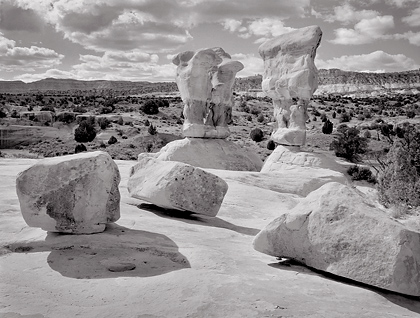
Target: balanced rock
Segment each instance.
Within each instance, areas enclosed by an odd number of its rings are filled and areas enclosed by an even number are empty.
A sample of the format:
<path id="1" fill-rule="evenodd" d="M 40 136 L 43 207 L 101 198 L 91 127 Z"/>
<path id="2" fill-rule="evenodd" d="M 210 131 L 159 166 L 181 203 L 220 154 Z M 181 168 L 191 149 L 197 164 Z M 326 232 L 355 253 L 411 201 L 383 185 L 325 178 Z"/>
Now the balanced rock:
<path id="1" fill-rule="evenodd" d="M 260 171 L 263 163 L 258 155 L 238 145 L 233 142 L 219 139 L 184 138 L 184 139 L 173 141 L 164 146 L 157 154 L 147 154 L 147 156 L 153 156 L 157 159 L 167 161 L 176 161 L 185 163 L 196 167 L 226 170 L 245 171 Z M 140 154 L 139 159 L 143 158 L 145 154 Z"/>
<path id="2" fill-rule="evenodd" d="M 184 104 L 183 116 L 184 115 L 183 133 L 185 137 L 208 138 L 225 138 L 229 136 L 230 132 L 227 126 L 231 119 L 231 111 L 233 103 L 233 94 L 232 90 L 235 78 L 237 72 L 243 69 L 243 64 L 237 61 L 231 61 L 231 57 L 221 48 L 215 48 L 211 49 L 201 49 L 196 52 L 190 51 L 183 52 L 174 57 L 172 61 L 177 67 L 176 82 Z"/>
<path id="3" fill-rule="evenodd" d="M 291 145 L 301 145 L 305 144 L 306 136 L 306 127 L 305 123 L 308 118 L 307 111 L 307 106 L 312 95 L 317 88 L 318 76 L 314 61 L 317 49 L 320 43 L 322 35 L 321 29 L 317 26 L 310 26 L 283 34 L 265 42 L 259 48 L 259 52 L 264 61 L 264 68 L 262 85 L 262 89 L 266 95 L 272 98 L 274 109 L 274 115 L 276 122 L 271 139 L 280 144 Z"/>
<path id="4" fill-rule="evenodd" d="M 354 188 L 336 183 L 328 183 L 310 194 L 291 210 L 285 213 L 268 224 L 255 238 L 253 243 L 256 250 L 273 256 L 291 258 L 314 268 L 370 285 L 396 292 L 409 295 L 420 296 L 420 233 L 410 230 L 399 222 L 389 217 L 386 212 L 375 207 L 369 198 Z"/>
<path id="5" fill-rule="evenodd" d="M 23 217 L 27 224 L 32 227 L 39 227 L 46 231 L 79 234 L 97 233 L 104 231 L 107 223 L 115 222 L 120 216 L 120 195 L 118 187 L 120 180 L 120 174 L 117 166 L 108 153 L 99 151 L 43 159 L 20 173 L 16 180 L 16 188 Z"/>
<path id="6" fill-rule="evenodd" d="M 144 200 L 161 207 L 168 209 L 174 209 L 202 214 L 213 217 L 217 215 L 225 195 L 228 189 L 227 183 L 222 179 L 201 169 L 183 163 L 170 161 L 163 161 L 148 157 L 144 157 L 136 165 L 131 168 L 128 184 L 128 190 L 131 196 L 138 199 Z"/>

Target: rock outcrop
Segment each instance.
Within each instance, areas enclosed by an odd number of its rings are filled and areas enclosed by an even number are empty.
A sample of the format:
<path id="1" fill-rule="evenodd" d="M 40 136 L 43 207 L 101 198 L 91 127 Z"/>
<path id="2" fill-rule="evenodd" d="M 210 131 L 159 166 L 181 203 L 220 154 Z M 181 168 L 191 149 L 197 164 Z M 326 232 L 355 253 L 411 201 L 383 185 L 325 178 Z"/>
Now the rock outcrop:
<path id="1" fill-rule="evenodd" d="M 255 238 L 253 243 L 256 250 L 273 256 L 291 258 L 314 268 L 370 285 L 404 294 L 420 296 L 420 233 L 408 229 L 401 223 L 391 218 L 383 211 L 375 207 L 367 197 L 357 190 L 348 186 L 337 183 L 328 183 L 310 194 L 292 209 L 269 223 Z"/>
<path id="2" fill-rule="evenodd" d="M 140 154 L 139 159 L 143 158 L 143 156 L 152 156 L 159 160 L 170 161 L 177 161 L 192 165 L 196 167 L 226 170 L 245 171 L 260 171 L 263 163 L 258 155 L 243 148 L 233 142 L 219 139 L 185 138 L 184 139 L 173 141 L 169 143 L 156 153 Z"/>
<path id="3" fill-rule="evenodd" d="M 153 158 L 144 157 L 136 165 L 131 168 L 128 184 L 128 191 L 132 197 L 143 200 L 164 208 L 192 212 L 213 217 L 217 215 L 225 195 L 228 189 L 227 183 L 222 179 L 199 168 L 179 162 L 157 160 Z"/>
<path id="4" fill-rule="evenodd" d="M 318 77 L 316 68 L 314 62 L 316 50 L 320 43 L 322 35 L 321 29 L 317 26 L 310 26 L 287 33 L 265 42 L 259 48 L 259 52 L 264 61 L 264 70 L 262 84 L 263 92 L 273 99 L 274 115 L 276 122 L 271 139 L 280 144 L 291 145 L 301 145 L 305 144 L 306 134 L 307 106 L 312 95 L 317 88 Z"/>
<path id="5" fill-rule="evenodd" d="M 32 227 L 39 227 L 46 231 L 79 234 L 95 233 L 104 231 L 107 223 L 115 222 L 120 216 L 120 195 L 118 187 L 120 180 L 120 174 L 117 166 L 110 156 L 104 152 L 93 152 L 43 159 L 19 174 L 16 180 L 16 189 L 23 217 L 27 224 Z"/>
<path id="6" fill-rule="evenodd" d="M 228 128 L 228 124 L 231 120 L 231 111 L 233 103 L 233 98 L 232 89 L 237 72 L 244 68 L 241 62 L 236 61 L 232 61 L 230 55 L 220 48 L 215 48 L 211 49 L 202 49 L 196 52 L 190 51 L 183 52 L 174 57 L 172 61 L 177 67 L 176 81 L 184 104 L 184 118 L 183 133 L 185 137 L 212 138 L 226 138 L 230 133 Z"/>

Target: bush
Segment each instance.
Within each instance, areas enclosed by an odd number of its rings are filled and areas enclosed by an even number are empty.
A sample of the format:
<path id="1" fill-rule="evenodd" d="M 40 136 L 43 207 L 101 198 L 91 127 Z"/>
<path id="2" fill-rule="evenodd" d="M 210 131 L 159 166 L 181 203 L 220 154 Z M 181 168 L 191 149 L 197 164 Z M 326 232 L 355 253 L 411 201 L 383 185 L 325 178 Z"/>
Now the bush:
<path id="1" fill-rule="evenodd" d="M 354 165 L 347 169 L 347 173 L 350 175 L 352 180 L 356 181 L 360 181 L 364 180 L 370 183 L 374 183 L 374 185 L 377 181 L 371 170 L 368 168 L 364 168 L 357 166 L 359 165 Z"/>
<path id="2" fill-rule="evenodd" d="M 76 154 L 82 152 L 86 152 L 87 150 L 86 146 L 84 144 L 80 143 L 81 144 L 77 144 L 75 148 L 75 152 Z"/>
<path id="3" fill-rule="evenodd" d="M 95 118 L 93 117 L 89 117 L 88 119 L 81 121 L 79 125 L 75 130 L 74 137 L 76 142 L 90 142 L 94 140 L 96 136 L 95 122 Z"/>
<path id="4" fill-rule="evenodd" d="M 149 128 L 148 129 L 148 133 L 151 135 L 156 135 L 157 133 L 157 129 L 152 125 L 154 124 L 150 124 Z"/>
<path id="5" fill-rule="evenodd" d="M 407 118 L 414 118 L 416 115 L 414 111 L 415 110 L 407 110 L 406 113 Z"/>
<path id="6" fill-rule="evenodd" d="M 118 125 L 124 125 L 124 121 L 122 117 L 119 117 L 118 121 L 117 122 Z"/>
<path id="7" fill-rule="evenodd" d="M 51 105 L 46 105 L 48 106 L 44 106 L 39 110 L 42 111 L 50 111 L 54 113 L 55 113 L 55 108 Z"/>
<path id="8" fill-rule="evenodd" d="M 324 113 L 326 112 L 322 112 L 320 117 L 322 122 L 326 122 L 328 119 L 326 114 Z"/>
<path id="9" fill-rule="evenodd" d="M 101 117 L 100 116 L 97 120 L 98 124 L 102 130 L 104 130 L 109 127 L 110 123 L 110 122 L 107 118 Z"/>
<path id="10" fill-rule="evenodd" d="M 387 206 L 391 205 L 402 206 L 411 206 L 415 207 L 420 206 L 420 133 L 415 126 L 406 123 L 400 126 L 395 129 L 395 134 L 397 138 L 394 138 L 391 148 L 386 157 L 384 162 L 380 162 L 382 168 L 378 177 L 378 184 L 377 188 L 380 201 Z"/>
<path id="11" fill-rule="evenodd" d="M 263 131 L 259 128 L 253 128 L 250 133 L 250 137 L 253 141 L 258 142 L 262 141 L 264 135 Z"/>
<path id="12" fill-rule="evenodd" d="M 257 121 L 261 123 L 265 122 L 264 121 L 264 117 L 262 113 L 260 113 L 257 118 Z"/>
<path id="13" fill-rule="evenodd" d="M 365 136 L 363 137 L 368 139 L 371 138 L 371 132 L 368 130 L 366 130 L 363 135 Z"/>
<path id="14" fill-rule="evenodd" d="M 335 119 L 336 118 L 336 114 L 335 110 L 332 114 L 332 118 Z"/>
<path id="15" fill-rule="evenodd" d="M 118 142 L 117 138 L 113 136 L 111 136 L 108 141 L 109 146 L 110 145 L 114 144 Z"/>
<path id="16" fill-rule="evenodd" d="M 276 147 L 276 145 L 274 141 L 273 140 L 269 140 L 267 144 L 267 149 L 270 150 L 274 150 Z"/>
<path id="17" fill-rule="evenodd" d="M 335 155 L 338 157 L 342 157 L 352 162 L 358 162 L 362 160 L 360 155 L 366 153 L 368 149 L 367 139 L 359 136 L 360 131 L 354 127 L 349 127 L 344 124 L 337 128 L 338 137 L 335 138 L 330 145 L 330 149 L 335 151 Z"/>
<path id="18" fill-rule="evenodd" d="M 151 115 L 160 113 L 159 112 L 159 102 L 153 99 L 149 99 L 151 100 L 147 100 L 140 108 L 140 110 L 146 114 Z"/>
<path id="19" fill-rule="evenodd" d="M 0 118 L 4 118 L 7 117 L 7 113 L 2 109 L 0 109 Z"/>
<path id="20" fill-rule="evenodd" d="M 345 112 L 343 112 L 340 117 L 339 122 L 341 123 L 345 122 L 349 122 L 351 118 L 349 114 Z"/>
<path id="21" fill-rule="evenodd" d="M 322 127 L 322 130 L 323 134 L 331 134 L 333 131 L 333 123 L 329 120 L 327 119 L 324 123 Z"/>
<path id="22" fill-rule="evenodd" d="M 148 119 L 146 119 L 144 123 L 144 126 L 147 126 L 145 127 L 150 126 L 150 123 Z"/>

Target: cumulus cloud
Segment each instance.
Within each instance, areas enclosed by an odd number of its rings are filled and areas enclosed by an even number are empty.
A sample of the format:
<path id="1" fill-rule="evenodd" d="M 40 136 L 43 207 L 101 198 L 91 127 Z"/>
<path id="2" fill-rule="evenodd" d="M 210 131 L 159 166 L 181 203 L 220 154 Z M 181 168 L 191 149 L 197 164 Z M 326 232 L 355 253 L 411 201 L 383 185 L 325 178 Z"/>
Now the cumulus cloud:
<path id="1" fill-rule="evenodd" d="M 22 31 L 39 32 L 44 27 L 44 22 L 40 16 L 33 10 L 20 7 L 12 5 L 12 3 L 7 1 L 0 1 L 0 29 L 10 31 Z"/>
<path id="2" fill-rule="evenodd" d="M 409 31 L 402 34 L 395 34 L 394 37 L 396 39 L 404 39 L 408 40 L 410 44 L 418 46 L 420 46 L 420 32 L 415 32 Z"/>
<path id="3" fill-rule="evenodd" d="M 374 10 L 356 10 L 350 3 L 346 3 L 342 5 L 334 8 L 334 14 L 327 15 L 325 18 L 326 21 L 331 22 L 338 21 L 344 24 L 348 24 L 353 22 L 357 22 L 364 19 L 372 19 L 378 16 L 380 14 Z"/>
<path id="4" fill-rule="evenodd" d="M 419 27 L 420 25 L 420 5 L 419 7 L 413 10 L 410 15 L 403 18 L 402 21 L 413 27 Z"/>
<path id="5" fill-rule="evenodd" d="M 335 30 L 335 39 L 330 41 L 335 44 L 350 45 L 366 44 L 379 39 L 387 39 L 392 38 L 392 35 L 386 33 L 394 27 L 394 23 L 393 16 L 387 15 L 385 16 L 378 16 L 373 18 L 360 20 L 354 27 L 354 29 L 344 28 L 340 28 Z"/>
<path id="6" fill-rule="evenodd" d="M 420 67 L 420 65 L 410 58 L 402 54 L 392 55 L 382 51 L 376 51 L 368 54 L 354 55 L 346 55 L 328 60 L 325 61 L 316 57 L 315 63 L 318 69 L 326 68 L 327 69 L 336 68 L 349 71 L 358 71 L 381 72 L 393 72 L 416 69 Z"/>
<path id="7" fill-rule="evenodd" d="M 59 65 L 64 57 L 64 55 L 59 54 L 53 50 L 46 48 L 36 46 L 26 47 L 21 47 L 17 46 L 15 41 L 5 38 L 0 31 L 0 70 L 9 72 L 10 71 L 33 69 L 46 68 L 50 68 Z"/>
<path id="8" fill-rule="evenodd" d="M 260 56 L 257 56 L 253 54 L 245 54 L 239 53 L 241 54 L 233 54 L 232 56 L 232 60 L 236 60 L 241 62 L 244 66 L 244 69 L 237 73 L 238 78 L 239 77 L 246 77 L 264 73 L 263 72 L 263 61 Z"/>

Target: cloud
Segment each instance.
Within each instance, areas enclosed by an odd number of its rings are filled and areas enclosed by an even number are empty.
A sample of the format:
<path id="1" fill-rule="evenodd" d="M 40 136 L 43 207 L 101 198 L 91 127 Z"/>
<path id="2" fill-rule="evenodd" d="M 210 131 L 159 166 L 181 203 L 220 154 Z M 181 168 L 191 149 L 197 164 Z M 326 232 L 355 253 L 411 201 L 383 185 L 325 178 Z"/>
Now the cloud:
<path id="1" fill-rule="evenodd" d="M 346 55 L 325 61 L 316 57 L 315 63 L 318 69 L 327 68 L 325 69 L 335 68 L 350 71 L 388 72 L 394 72 L 408 70 L 418 69 L 420 65 L 410 58 L 402 54 L 392 55 L 382 51 L 376 51 L 368 54 L 354 55 Z"/>
<path id="2" fill-rule="evenodd" d="M 46 48 L 36 46 L 26 47 L 21 47 L 17 46 L 15 41 L 5 38 L 0 31 L 0 70 L 8 72 L 12 71 L 21 70 L 45 68 L 50 68 L 59 65 L 64 57 L 64 55 L 59 54 L 53 50 Z"/>
<path id="3" fill-rule="evenodd" d="M 0 1 L 0 29 L 7 31 L 24 31 L 37 32 L 41 31 L 44 25 L 44 22 L 38 14 L 34 10 L 13 6 L 11 2 L 5 1 Z"/>
<path id="4" fill-rule="evenodd" d="M 396 39 L 404 39 L 408 40 L 410 44 L 418 46 L 420 46 L 420 32 L 415 32 L 409 31 L 402 34 L 395 34 L 394 37 Z"/>
<path id="5" fill-rule="evenodd" d="M 357 22 L 364 19 L 372 19 L 378 16 L 380 14 L 376 11 L 372 10 L 357 10 L 352 6 L 348 3 L 346 3 L 341 6 L 334 7 L 334 14 L 327 15 L 325 18 L 326 21 L 331 22 L 338 21 L 344 24 L 348 24 L 353 22 Z"/>
<path id="6" fill-rule="evenodd" d="M 335 39 L 329 41 L 335 44 L 350 45 L 356 45 L 370 43 L 373 41 L 381 39 L 389 39 L 393 36 L 385 33 L 395 27 L 394 24 L 393 16 L 387 15 L 385 16 L 378 16 L 373 18 L 360 20 L 354 27 L 354 29 L 344 28 L 339 28 L 334 31 L 335 35 Z"/>
<path id="7" fill-rule="evenodd" d="M 253 54 L 245 54 L 239 53 L 241 54 L 233 54 L 232 56 L 232 60 L 236 60 L 241 62 L 244 66 L 244 69 L 237 73 L 237 77 L 245 77 L 252 76 L 258 74 L 262 74 L 263 72 L 263 61 L 260 56 L 256 56 Z"/>
<path id="8" fill-rule="evenodd" d="M 420 5 L 419 7 L 413 10 L 410 15 L 403 18 L 402 17 L 402 21 L 413 27 L 419 27 L 420 25 Z"/>

